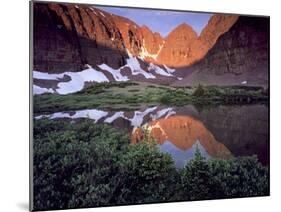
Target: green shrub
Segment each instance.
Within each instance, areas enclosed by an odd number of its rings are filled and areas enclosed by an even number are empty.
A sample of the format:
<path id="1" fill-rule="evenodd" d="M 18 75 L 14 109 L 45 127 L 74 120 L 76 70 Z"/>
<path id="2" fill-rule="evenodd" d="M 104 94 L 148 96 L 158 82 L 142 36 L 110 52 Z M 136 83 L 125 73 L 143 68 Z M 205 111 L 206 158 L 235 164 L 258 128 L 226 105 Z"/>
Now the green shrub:
<path id="1" fill-rule="evenodd" d="M 188 162 L 182 171 L 181 176 L 180 192 L 182 192 L 182 196 L 184 200 L 190 200 L 207 199 L 240 197 L 268 195 L 269 193 L 268 174 L 268 170 L 259 163 L 256 156 L 230 159 L 231 160 L 217 159 L 207 160 L 199 154 L 198 149 L 195 154 L 195 158 Z"/>
<path id="2" fill-rule="evenodd" d="M 122 177 L 122 182 L 119 188 L 121 192 L 122 190 L 122 195 L 116 195 L 116 202 L 125 204 L 132 203 L 143 203 L 164 201 L 168 201 L 174 195 L 174 191 L 175 179 L 177 173 L 174 164 L 173 160 L 169 154 L 164 154 L 159 152 L 156 146 L 150 145 L 142 142 L 134 145 L 130 145 L 129 149 L 123 156 L 119 164 Z"/>
<path id="3" fill-rule="evenodd" d="M 204 94 L 204 90 L 203 86 L 199 84 L 199 85 L 195 90 L 193 94 L 195 96 L 203 96 Z"/>
<path id="4" fill-rule="evenodd" d="M 34 152 L 34 206 L 35 210 L 50 209 L 71 208 L 78 207 L 97 206 L 109 204 L 111 199 L 114 195 L 115 184 L 117 169 L 119 158 L 124 149 L 128 147 L 129 139 L 127 134 L 106 125 L 95 125 L 91 122 L 86 121 L 76 124 L 67 124 L 61 125 L 62 122 L 43 120 L 35 121 Z M 44 131 L 46 126 L 50 131 Z"/>
<path id="5" fill-rule="evenodd" d="M 164 104 L 168 104 L 172 102 L 171 101 L 172 97 L 168 94 L 165 94 L 161 96 L 160 99 L 160 103 Z"/>
<path id="6" fill-rule="evenodd" d="M 131 145 L 128 133 L 104 124 L 94 124 L 90 121 L 79 121 L 75 123 L 64 121 L 42 119 L 34 121 L 34 159 L 33 163 L 34 171 L 34 210 L 87 207 L 122 204 L 156 202 L 179 200 L 191 200 L 236 197 L 269 195 L 268 170 L 259 163 L 256 157 L 244 157 L 227 160 L 217 159 L 206 160 L 197 149 L 194 159 L 190 160 L 183 169 L 176 169 L 170 154 L 160 152 L 156 143 L 144 130 L 144 140 L 137 144 Z"/>

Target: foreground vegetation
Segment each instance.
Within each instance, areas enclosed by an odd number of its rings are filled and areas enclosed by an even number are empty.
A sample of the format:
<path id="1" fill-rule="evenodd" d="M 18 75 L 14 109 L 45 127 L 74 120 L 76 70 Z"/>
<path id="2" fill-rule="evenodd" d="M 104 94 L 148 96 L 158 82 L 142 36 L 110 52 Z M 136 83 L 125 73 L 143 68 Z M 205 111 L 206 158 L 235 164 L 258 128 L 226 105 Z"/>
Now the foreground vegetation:
<path id="1" fill-rule="evenodd" d="M 76 110 L 88 108 L 131 110 L 139 109 L 143 105 L 150 106 L 162 104 L 167 105 L 205 104 L 248 104 L 258 102 L 267 102 L 268 98 L 268 91 L 258 87 L 236 86 L 226 86 L 222 87 L 216 86 L 203 86 L 179 88 L 155 85 L 147 83 L 123 82 L 113 82 L 109 83 L 101 83 L 87 88 L 74 94 L 62 95 L 54 94 L 34 95 L 34 113 L 42 113 L 46 112 L 50 113 L 60 111 Z"/>
<path id="2" fill-rule="evenodd" d="M 269 195 L 268 169 L 260 164 L 255 156 L 236 158 L 228 160 L 218 159 L 207 160 L 197 151 L 194 159 L 188 162 L 183 169 L 176 169 L 173 161 L 170 155 L 166 153 L 161 153 L 152 138 L 145 136 L 143 141 L 132 146 L 127 133 L 104 124 L 95 124 L 89 121 L 81 121 L 77 123 L 71 123 L 61 120 L 51 120 L 34 120 L 34 210 L 101 206 L 157 202 L 222 198 Z"/>

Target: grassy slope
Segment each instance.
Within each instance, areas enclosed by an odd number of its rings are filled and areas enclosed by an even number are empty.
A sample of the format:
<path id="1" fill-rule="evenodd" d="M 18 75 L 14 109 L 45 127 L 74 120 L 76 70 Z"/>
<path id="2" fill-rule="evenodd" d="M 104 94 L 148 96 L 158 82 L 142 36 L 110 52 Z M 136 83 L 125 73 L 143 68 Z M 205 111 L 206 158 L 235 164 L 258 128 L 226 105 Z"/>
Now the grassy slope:
<path id="1" fill-rule="evenodd" d="M 162 86 L 149 83 L 121 82 L 114 82 L 110 83 L 103 83 L 92 86 L 74 94 L 62 95 L 54 94 L 34 95 L 34 112 L 37 113 L 61 111 L 84 109 L 86 108 L 115 109 L 132 110 L 137 109 L 143 106 L 149 106 L 162 104 L 167 105 L 203 104 L 233 104 L 250 103 L 258 101 L 267 101 L 268 97 L 267 93 L 260 88 L 254 87 L 244 87 L 240 86 L 232 87 L 221 87 L 215 86 L 201 87 L 198 93 L 198 87 L 177 88 L 166 86 Z"/>

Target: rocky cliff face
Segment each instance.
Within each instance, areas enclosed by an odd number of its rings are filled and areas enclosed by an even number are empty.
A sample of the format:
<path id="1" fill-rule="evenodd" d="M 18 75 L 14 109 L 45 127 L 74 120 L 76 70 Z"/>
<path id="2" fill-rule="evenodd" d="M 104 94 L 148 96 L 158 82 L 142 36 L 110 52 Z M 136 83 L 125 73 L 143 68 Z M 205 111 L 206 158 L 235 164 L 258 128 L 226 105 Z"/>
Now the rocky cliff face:
<path id="1" fill-rule="evenodd" d="M 268 70 L 269 60 L 268 56 L 269 44 L 269 18 L 253 17 L 247 17 L 241 16 L 229 30 L 225 34 L 221 35 L 213 47 L 202 60 L 187 69 L 192 73 L 180 82 L 179 82 L 174 85 L 194 85 L 198 84 L 233 85 L 239 84 L 248 85 L 268 86 Z"/>
<path id="2" fill-rule="evenodd" d="M 224 34 L 237 20 L 239 16 L 231 15 L 215 15 L 210 18 L 208 23 L 199 36 L 197 36 L 196 32 L 188 25 L 184 23 L 180 25 L 171 32 L 165 39 L 165 44 L 162 50 L 157 58 L 157 63 L 161 64 L 165 64 L 174 67 L 185 67 L 190 65 L 203 58 L 210 48 L 212 48 L 215 43 L 220 35 Z"/>
<path id="3" fill-rule="evenodd" d="M 155 52 L 159 43 L 163 42 L 159 33 L 153 33 L 146 27 L 140 27 L 129 19 L 108 13 L 89 5 L 60 4 L 56 3 L 34 3 L 34 39 L 33 72 L 34 94 L 51 93 L 57 93 L 64 94 L 78 91 L 94 83 L 114 81 L 125 81 L 129 80 L 154 82 L 161 84 L 168 84 L 176 79 L 171 69 L 150 64 L 154 58 Z"/>
<path id="4" fill-rule="evenodd" d="M 33 59 L 35 72 L 34 81 L 35 85 L 40 87 L 38 92 L 57 92 L 58 87 L 62 87 L 62 82 L 79 90 L 87 83 L 134 80 L 154 82 L 161 84 L 170 84 L 175 81 L 175 85 L 212 84 L 237 84 L 241 83 L 253 85 L 267 84 L 268 48 L 268 20 L 264 18 L 244 17 L 229 15 L 214 15 L 199 36 L 190 26 L 184 23 L 178 26 L 164 38 L 157 32 L 153 32 L 146 26 L 139 26 L 129 19 L 106 12 L 89 5 L 80 5 L 56 3 L 34 3 L 34 55 Z M 47 76 L 41 73 L 53 74 Z M 72 72 L 77 72 L 74 76 Z M 181 81 L 181 77 L 186 77 Z"/>
<path id="5" fill-rule="evenodd" d="M 126 59 L 130 56 L 134 56 L 143 60 L 147 63 L 151 62 L 160 65 L 167 65 L 173 67 L 180 67 L 189 65 L 202 58 L 215 42 L 218 36 L 225 32 L 232 25 L 237 16 L 216 15 L 210 19 L 208 24 L 199 37 L 190 26 L 184 23 L 175 28 L 166 38 L 162 38 L 160 34 L 152 31 L 146 26 L 141 27 L 127 18 L 108 13 L 88 5 L 83 5 L 48 3 L 34 3 L 34 69 L 49 72 L 77 71 L 85 68 L 86 63 L 92 66 L 100 65 L 104 63 L 115 69 L 118 69 L 126 64 Z"/>
<path id="6" fill-rule="evenodd" d="M 198 38 L 196 32 L 188 25 L 184 23 L 175 28 L 172 32 L 171 31 L 165 39 L 165 43 L 162 50 L 157 58 L 157 62 L 161 64 L 165 64 L 169 66 L 178 67 L 187 65 L 193 62 L 194 60 L 194 48 L 196 44 Z"/>
<path id="7" fill-rule="evenodd" d="M 130 20 L 126 18 L 119 16 L 114 15 L 113 18 L 114 22 L 119 30 L 122 36 L 126 50 L 128 53 L 134 56 L 137 56 L 139 53 L 141 49 L 142 43 L 142 37 L 141 33 L 140 28 L 137 24 Z"/>
<path id="8" fill-rule="evenodd" d="M 71 71 L 82 70 L 85 64 L 93 65 L 105 63 L 114 68 L 124 65 L 127 54 L 124 46 L 124 42 L 122 36 L 111 15 L 92 7 L 83 5 L 79 7 L 71 4 L 41 3 L 34 3 L 34 69 L 50 72 Z"/>
<path id="9" fill-rule="evenodd" d="M 210 48 L 214 47 L 213 46 L 216 42 L 219 36 L 223 34 L 229 30 L 238 19 L 239 16 L 235 15 L 213 15 L 208 22 L 207 26 L 203 29 L 199 37 L 199 41 L 204 43 L 204 45 L 202 46 L 206 47 L 207 51 L 205 49 L 205 54 Z"/>
<path id="10" fill-rule="evenodd" d="M 139 56 L 149 62 L 157 63 L 159 54 L 162 50 L 163 46 L 165 42 L 163 38 L 161 37 L 160 33 L 156 32 L 152 32 L 147 26 L 143 26 L 141 27 L 142 41 L 142 46 Z"/>

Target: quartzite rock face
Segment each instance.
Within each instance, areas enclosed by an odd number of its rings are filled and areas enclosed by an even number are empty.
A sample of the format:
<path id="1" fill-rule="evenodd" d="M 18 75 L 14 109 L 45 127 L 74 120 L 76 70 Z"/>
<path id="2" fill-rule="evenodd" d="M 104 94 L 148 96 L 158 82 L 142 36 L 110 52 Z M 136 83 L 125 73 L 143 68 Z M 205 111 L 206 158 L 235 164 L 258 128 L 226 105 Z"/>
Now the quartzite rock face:
<path id="1" fill-rule="evenodd" d="M 58 73 L 69 71 L 81 71 L 88 64 L 99 70 L 97 65 L 106 64 L 112 68 L 117 69 L 127 64 L 126 59 L 133 56 L 137 58 L 143 70 L 149 71 L 149 63 L 154 63 L 158 65 L 166 65 L 178 69 L 173 75 L 178 76 L 186 76 L 183 80 L 177 81 L 174 85 L 215 84 L 232 84 L 267 85 L 268 77 L 268 58 L 269 22 L 266 18 L 226 15 L 213 15 L 199 37 L 190 26 L 184 23 L 178 26 L 163 39 L 158 32 L 153 32 L 146 26 L 141 27 L 127 18 L 108 13 L 89 5 L 83 5 L 48 3 L 34 3 L 34 69 L 41 72 Z M 163 81 L 176 80 L 172 78 Z M 127 74 L 132 75 L 129 69 Z"/>
<path id="2" fill-rule="evenodd" d="M 193 62 L 194 55 L 193 54 L 193 48 L 194 44 L 197 40 L 197 35 L 195 31 L 188 25 L 184 23 L 175 28 L 172 32 L 171 31 L 165 39 L 165 43 L 162 49 L 157 58 L 157 63 L 169 65 L 168 66 L 176 67 L 185 66 Z"/>
<path id="3" fill-rule="evenodd" d="M 104 63 L 116 69 L 126 64 L 126 59 L 129 55 L 141 58 L 148 63 L 152 62 L 163 66 L 163 64 L 174 67 L 180 67 L 189 65 L 202 58 L 215 42 L 218 36 L 225 32 L 234 22 L 236 16 L 216 15 L 211 18 L 208 24 L 199 37 L 197 35 L 191 27 L 184 23 L 175 28 L 164 40 L 158 32 L 153 32 L 146 26 L 139 27 L 136 23 L 126 18 L 108 13 L 89 5 L 83 5 L 48 3 L 34 3 L 34 70 L 50 72 L 78 71 L 85 68 L 86 63 L 94 67 Z"/>
<path id="4" fill-rule="evenodd" d="M 210 48 L 212 48 L 219 36 L 226 32 L 237 20 L 239 16 L 233 15 L 215 15 L 210 18 L 208 23 L 199 36 L 194 31 L 191 27 L 186 24 L 181 24 L 170 33 L 165 39 L 165 44 L 162 50 L 157 59 L 157 63 L 169 65 L 169 66 L 179 68 L 188 66 L 203 58 Z"/>
<path id="5" fill-rule="evenodd" d="M 140 27 L 136 24 L 130 20 L 121 16 L 113 15 L 114 18 L 113 19 L 116 26 L 120 32 L 122 36 L 126 50 L 130 52 L 128 53 L 134 56 L 138 56 L 139 53 L 141 49 L 142 43 L 142 37 L 140 29 Z"/>
<path id="6" fill-rule="evenodd" d="M 94 65 L 105 63 L 114 68 L 117 68 L 125 64 L 125 58 L 128 57 L 124 46 L 124 42 L 119 30 L 116 26 L 111 15 L 92 7 L 83 5 L 78 7 L 72 4 L 40 3 L 34 3 L 34 70 L 53 72 L 76 71 L 83 69 L 85 64 Z"/>
<path id="7" fill-rule="evenodd" d="M 165 42 L 163 38 L 161 37 L 160 33 L 156 32 L 152 32 L 147 26 L 143 26 L 141 27 L 142 39 L 142 48 L 140 54 L 139 52 L 140 57 L 144 58 L 146 61 L 150 62 L 157 63 L 159 53 L 161 52 Z"/>
<path id="8" fill-rule="evenodd" d="M 126 51 L 131 55 L 142 59 L 147 62 L 152 62 L 156 63 L 157 61 L 157 57 L 163 46 L 164 42 L 164 41 L 160 34 L 156 32 L 155 33 L 153 32 L 146 26 L 139 27 L 137 24 L 126 18 L 120 16 L 114 15 L 113 14 L 114 19 L 113 17 L 115 23 L 121 34 L 124 41 L 124 46 L 126 47 Z"/>
<path id="9" fill-rule="evenodd" d="M 268 86 L 268 66 L 269 60 L 268 56 L 269 40 L 269 19 L 262 17 L 251 17 L 241 16 L 229 30 L 219 38 L 213 47 L 202 60 L 187 69 L 192 73 L 180 82 L 179 82 L 174 85 L 189 85 L 204 84 L 227 85 L 238 84 L 249 85 Z"/>

